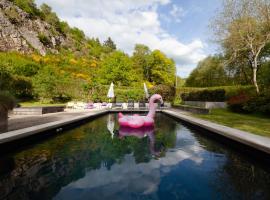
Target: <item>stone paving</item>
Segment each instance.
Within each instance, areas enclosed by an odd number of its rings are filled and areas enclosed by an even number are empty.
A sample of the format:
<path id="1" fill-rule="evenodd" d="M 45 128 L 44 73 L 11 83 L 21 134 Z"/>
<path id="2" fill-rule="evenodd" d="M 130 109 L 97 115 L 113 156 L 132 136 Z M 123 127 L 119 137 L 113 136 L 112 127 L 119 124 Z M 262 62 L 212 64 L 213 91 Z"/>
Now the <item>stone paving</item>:
<path id="1" fill-rule="evenodd" d="M 11 131 L 25 128 L 43 124 L 47 123 L 52 122 L 58 121 L 75 117 L 79 116 L 83 116 L 88 114 L 91 113 L 96 112 L 96 110 L 79 110 L 75 111 L 73 110 L 69 110 L 64 112 L 55 113 L 40 115 L 10 115 L 8 121 L 8 131 Z"/>

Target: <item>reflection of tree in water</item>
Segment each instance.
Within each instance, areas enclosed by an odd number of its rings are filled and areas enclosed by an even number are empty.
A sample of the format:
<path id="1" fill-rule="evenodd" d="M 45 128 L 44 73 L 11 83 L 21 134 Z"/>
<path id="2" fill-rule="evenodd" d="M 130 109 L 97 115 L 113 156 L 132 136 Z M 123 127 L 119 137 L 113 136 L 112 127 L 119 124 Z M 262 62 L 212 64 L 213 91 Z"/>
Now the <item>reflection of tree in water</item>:
<path id="1" fill-rule="evenodd" d="M 106 124 L 106 115 L 90 123 L 47 140 L 42 143 L 34 145 L 23 151 L 14 154 L 6 158 L 0 158 L 0 163 L 3 163 L 0 169 L 0 178 L 0 199 L 50 199 L 64 186 L 84 176 L 87 171 L 94 169 L 99 169 L 102 165 L 109 169 L 115 162 L 120 163 L 123 161 L 125 155 L 133 153 L 137 163 L 150 161 L 152 156 L 148 146 L 150 141 L 147 137 L 142 139 L 134 137 L 128 137 L 124 139 L 112 138 L 107 129 Z M 171 127 L 167 126 L 161 127 L 157 126 L 156 140 L 157 148 L 162 144 L 165 149 L 173 146 L 175 141 L 175 136 Z"/>
<path id="2" fill-rule="evenodd" d="M 212 186 L 218 190 L 220 194 L 224 194 L 224 199 L 230 199 L 235 198 L 235 194 L 238 199 L 270 199 L 270 176 L 269 169 L 265 170 L 256 163 L 252 163 L 236 152 L 227 148 L 223 145 L 221 145 L 216 141 L 210 140 L 207 137 L 200 134 L 195 134 L 196 140 L 211 154 L 216 157 L 220 157 L 220 163 L 216 164 L 219 165 L 213 173 L 216 173 L 216 180 L 213 181 Z M 229 191 L 225 191 L 226 188 Z M 219 182 L 219 184 L 216 183 Z"/>

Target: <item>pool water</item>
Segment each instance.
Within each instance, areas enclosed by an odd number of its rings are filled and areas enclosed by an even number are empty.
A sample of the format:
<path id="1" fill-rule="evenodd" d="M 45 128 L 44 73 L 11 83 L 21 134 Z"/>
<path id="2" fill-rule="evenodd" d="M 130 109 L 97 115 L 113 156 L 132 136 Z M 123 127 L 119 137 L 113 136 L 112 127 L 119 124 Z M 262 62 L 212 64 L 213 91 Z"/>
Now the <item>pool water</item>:
<path id="1" fill-rule="evenodd" d="M 270 199 L 270 173 L 267 166 L 260 165 L 248 160 L 243 156 L 196 131 L 181 123 L 163 114 L 157 114 L 154 128 L 132 130 L 118 127 L 116 114 L 109 114 L 100 117 L 86 124 L 40 142 L 0 158 L 0 199 L 40 199 L 72 200 L 77 199 L 110 199 L 114 200 L 121 199 L 164 199 L 168 200 L 175 199 Z"/>

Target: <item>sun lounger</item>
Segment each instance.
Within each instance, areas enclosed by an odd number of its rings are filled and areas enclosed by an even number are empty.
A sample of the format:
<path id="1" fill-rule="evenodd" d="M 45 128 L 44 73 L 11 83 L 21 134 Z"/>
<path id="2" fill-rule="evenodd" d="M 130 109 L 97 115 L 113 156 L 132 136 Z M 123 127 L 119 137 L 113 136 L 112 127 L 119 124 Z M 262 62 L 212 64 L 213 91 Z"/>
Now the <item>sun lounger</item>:
<path id="1" fill-rule="evenodd" d="M 126 110 L 127 108 L 128 110 L 128 106 L 127 103 L 122 103 L 122 109 Z"/>
<path id="2" fill-rule="evenodd" d="M 134 107 L 134 101 L 132 100 L 128 100 L 128 109 L 133 109 Z"/>
<path id="3" fill-rule="evenodd" d="M 139 103 L 135 102 L 137 103 L 134 103 L 134 109 L 137 109 L 138 111 L 139 107 Z"/>
<path id="4" fill-rule="evenodd" d="M 115 103 L 114 107 L 117 108 L 122 108 L 122 103 L 118 102 L 116 103 Z"/>
<path id="5" fill-rule="evenodd" d="M 139 104 L 139 109 L 145 109 L 146 107 L 146 105 L 144 101 L 140 101 Z"/>
<path id="6" fill-rule="evenodd" d="M 73 110 L 74 106 L 74 102 L 68 102 L 66 106 L 66 108 L 72 108 Z"/>

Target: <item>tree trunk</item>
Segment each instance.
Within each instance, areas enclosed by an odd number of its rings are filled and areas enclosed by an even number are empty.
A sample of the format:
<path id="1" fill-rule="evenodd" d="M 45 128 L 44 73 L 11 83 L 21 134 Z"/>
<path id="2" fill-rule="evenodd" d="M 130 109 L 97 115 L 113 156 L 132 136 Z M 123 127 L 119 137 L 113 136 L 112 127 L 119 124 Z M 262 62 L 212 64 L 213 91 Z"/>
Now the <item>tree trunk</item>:
<path id="1" fill-rule="evenodd" d="M 256 89 L 257 94 L 261 93 L 260 92 L 257 82 L 257 66 L 255 67 L 253 67 L 253 83 Z"/>

